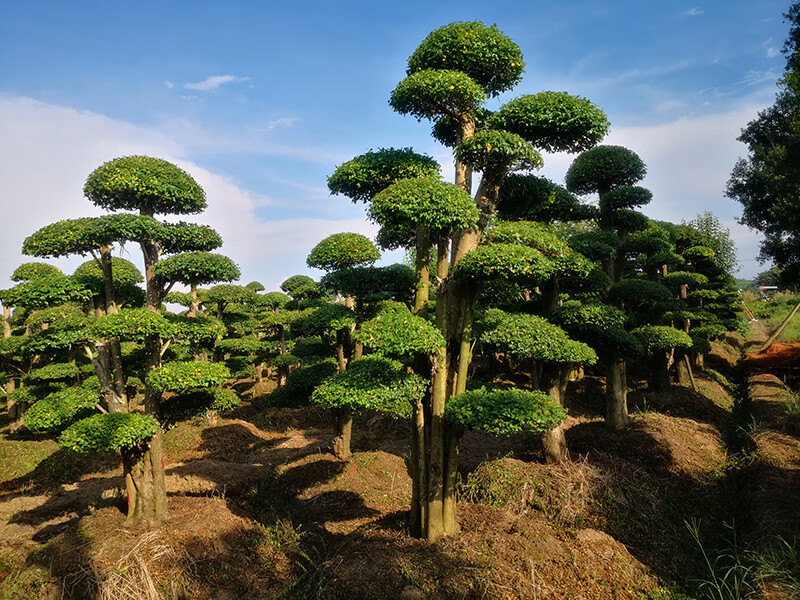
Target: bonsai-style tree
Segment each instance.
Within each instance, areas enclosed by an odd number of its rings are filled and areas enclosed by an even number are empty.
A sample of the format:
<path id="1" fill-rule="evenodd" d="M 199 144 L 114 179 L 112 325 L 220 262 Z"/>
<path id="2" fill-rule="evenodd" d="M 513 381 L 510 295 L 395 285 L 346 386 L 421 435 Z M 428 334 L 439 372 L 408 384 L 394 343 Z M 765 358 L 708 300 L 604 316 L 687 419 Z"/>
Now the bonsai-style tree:
<path id="1" fill-rule="evenodd" d="M 159 315 L 165 294 L 178 278 L 178 268 L 159 274 L 156 265 L 163 254 L 212 250 L 222 244 L 218 234 L 208 227 L 183 223 L 169 224 L 154 219 L 155 214 L 194 214 L 202 211 L 206 205 L 205 193 L 187 173 L 167 161 L 143 156 L 117 158 L 102 165 L 88 176 L 83 192 L 95 205 L 112 210 L 132 210 L 139 214 L 120 214 L 91 219 L 63 221 L 44 228 L 26 240 L 23 251 L 39 256 L 57 256 L 65 254 L 92 254 L 99 261 L 103 276 L 107 315 L 99 321 L 95 331 L 96 346 L 102 346 L 104 341 L 132 336 L 144 343 L 145 373 L 160 369 L 165 340 L 170 337 L 169 324 Z M 107 439 L 122 437 L 125 441 L 123 460 L 129 493 L 128 525 L 153 526 L 168 517 L 161 445 L 161 431 L 158 423 L 162 390 L 145 377 L 144 416 L 115 417 L 99 430 L 116 432 L 115 427 L 137 423 L 130 431 L 103 437 Z M 111 253 L 111 245 L 138 241 L 144 256 L 146 311 L 118 311 L 114 294 Z M 109 417 L 116 413 L 135 414 L 125 395 L 126 374 L 113 366 L 108 407 Z M 69 447 L 84 450 L 97 448 L 95 442 L 83 446 L 68 436 Z M 99 375 L 106 371 L 98 359 L 95 370 Z M 79 431 L 83 425 L 74 425 Z"/>
<path id="2" fill-rule="evenodd" d="M 450 24 L 431 33 L 409 59 L 407 76 L 391 93 L 390 104 L 397 112 L 434 121 L 437 138 L 455 146 L 455 186 L 471 193 L 472 169 L 482 169 L 484 178 L 472 203 L 477 210 L 476 219 L 444 229 L 448 233 L 436 240 L 438 260 L 436 279 L 436 324 L 447 343 L 437 355 L 433 377 L 433 387 L 425 470 L 426 492 L 424 518 L 415 532 L 431 540 L 455 533 L 455 521 L 443 516 L 445 437 L 444 418 L 446 401 L 465 384 L 469 356 L 471 313 L 474 300 L 466 282 L 453 280 L 452 271 L 468 252 L 477 248 L 485 225 L 491 222 L 501 179 L 516 166 L 531 166 L 539 162 L 534 149 L 578 151 L 591 147 L 605 135 L 609 124 L 605 115 L 588 101 L 563 94 L 546 93 L 522 98 L 516 103 L 507 103 L 495 115 L 489 115 L 482 106 L 486 99 L 510 89 L 519 81 L 524 65 L 519 48 L 496 28 L 476 22 Z M 420 229 L 401 222 L 396 228 L 371 208 L 373 215 L 394 238 L 410 242 L 413 230 L 419 238 Z M 357 189 L 330 185 L 332 192 L 349 194 L 353 199 L 366 200 L 371 196 L 359 192 L 386 186 L 384 177 L 373 186 L 365 185 Z M 430 282 L 424 284 L 424 277 L 418 277 L 416 314 L 423 314 Z M 429 253 L 418 250 L 416 259 L 423 262 Z M 444 250 L 452 243 L 449 262 Z M 473 141 L 476 133 L 492 130 Z M 373 207 L 379 201 L 374 194 Z"/>
<path id="3" fill-rule="evenodd" d="M 597 356 L 592 348 L 583 343 L 571 340 L 562 329 L 539 316 L 521 313 L 506 313 L 494 308 L 485 318 L 485 329 L 480 339 L 489 349 L 509 356 L 519 361 L 530 361 L 532 388 L 545 391 L 555 403 L 563 406 L 569 376 L 575 366 L 582 364 L 591 365 L 597 361 Z M 567 459 L 568 455 L 563 430 L 559 425 L 543 433 L 544 455 L 549 462 L 559 462 Z"/>
<path id="4" fill-rule="evenodd" d="M 575 159 L 566 175 L 566 187 L 570 192 L 581 195 L 597 194 L 599 198 L 599 213 L 597 220 L 602 237 L 583 237 L 583 248 L 594 243 L 596 253 L 602 256 L 602 264 L 612 285 L 623 280 L 626 256 L 623 248 L 629 233 L 645 227 L 646 218 L 633 209 L 651 202 L 652 194 L 648 189 L 633 185 L 646 176 L 646 165 L 632 150 L 619 146 L 598 146 L 584 152 Z M 617 353 L 617 359 L 606 363 L 606 424 L 613 429 L 619 429 L 628 422 L 626 364 Z"/>

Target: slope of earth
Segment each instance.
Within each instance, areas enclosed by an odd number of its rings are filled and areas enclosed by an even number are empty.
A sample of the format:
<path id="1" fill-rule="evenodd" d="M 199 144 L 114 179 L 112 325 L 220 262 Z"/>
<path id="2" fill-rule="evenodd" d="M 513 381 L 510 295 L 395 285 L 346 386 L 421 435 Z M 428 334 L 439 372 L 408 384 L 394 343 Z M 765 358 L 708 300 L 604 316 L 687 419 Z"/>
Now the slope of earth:
<path id="1" fill-rule="evenodd" d="M 410 496 L 407 425 L 372 415 L 361 415 L 354 430 L 354 456 L 344 464 L 327 452 L 333 433 L 331 415 L 314 408 L 275 408 L 266 394 L 256 394 L 212 425 L 203 420 L 183 421 L 165 435 L 165 461 L 172 519 L 153 532 L 125 531 L 119 466 L 115 455 L 76 457 L 60 450 L 51 442 L 2 433 L 0 444 L 0 598 L 226 598 L 427 599 L 474 598 L 681 599 L 675 588 L 694 589 L 690 580 L 707 576 L 703 555 L 686 523 L 694 524 L 709 553 L 722 546 L 726 523 L 737 501 L 732 386 L 721 373 L 713 370 L 696 374 L 701 394 L 682 387 L 658 396 L 639 389 L 630 395 L 634 413 L 631 426 L 619 432 L 606 431 L 601 421 L 603 381 L 591 376 L 570 385 L 571 414 L 565 429 L 573 460 L 560 466 L 542 463 L 540 440 L 527 435 L 500 440 L 470 431 L 463 439 L 459 510 L 460 536 L 434 545 L 409 537 L 403 527 Z M 717 365 L 738 360 L 736 342 L 716 347 Z"/>

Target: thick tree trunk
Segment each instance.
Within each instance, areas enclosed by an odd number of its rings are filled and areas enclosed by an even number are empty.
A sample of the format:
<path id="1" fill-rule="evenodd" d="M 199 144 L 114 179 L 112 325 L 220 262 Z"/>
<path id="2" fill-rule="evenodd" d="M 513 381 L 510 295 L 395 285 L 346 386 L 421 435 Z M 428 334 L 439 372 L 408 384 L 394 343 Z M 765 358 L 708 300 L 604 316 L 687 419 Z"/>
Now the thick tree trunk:
<path id="1" fill-rule="evenodd" d="M 11 308 L 7 306 L 3 306 L 3 315 L 2 319 L 3 333 L 3 339 L 11 337 L 12 332 L 10 323 L 12 315 Z"/>
<path id="2" fill-rule="evenodd" d="M 349 407 L 340 407 L 337 411 L 337 434 L 332 443 L 332 448 L 334 456 L 340 460 L 346 461 L 350 459 L 351 455 L 351 441 L 353 417 L 352 412 Z"/>
<path id="3" fill-rule="evenodd" d="M 409 518 L 409 529 L 412 535 L 422 538 L 424 525 L 427 521 L 427 503 L 423 500 L 427 499 L 427 474 L 426 461 L 427 453 L 424 410 L 423 401 L 418 401 L 413 405 L 412 422 L 412 431 L 411 462 L 410 469 L 412 477 L 412 487 L 411 510 Z"/>
<path id="4" fill-rule="evenodd" d="M 605 422 L 607 427 L 613 430 L 617 430 L 621 429 L 627 425 L 629 421 L 629 416 L 627 404 L 627 388 L 626 365 L 625 360 L 613 359 L 606 368 Z"/>
<path id="5" fill-rule="evenodd" d="M 566 389 L 569 379 L 569 374 L 572 369 L 572 364 L 545 365 L 542 371 L 541 383 L 544 390 L 554 401 L 563 406 Z M 542 434 L 545 459 L 549 463 L 563 462 L 569 459 L 569 455 L 562 424 Z"/>
<path id="6" fill-rule="evenodd" d="M 429 301 L 430 271 L 431 228 L 421 225 L 417 227 L 416 238 L 416 255 L 415 259 L 416 277 L 416 282 L 413 313 L 418 316 L 425 317 L 427 313 Z"/>
<path id="7" fill-rule="evenodd" d="M 458 474 L 459 445 L 463 431 L 448 424 L 445 431 L 445 467 L 443 497 L 443 527 L 445 536 L 455 536 L 459 530 L 456 515 L 456 498 Z"/>
<path id="8" fill-rule="evenodd" d="M 669 374 L 669 353 L 664 351 L 655 351 L 650 358 L 651 366 L 650 372 L 649 387 L 654 391 L 661 392 L 665 392 L 669 390 L 671 386 Z"/>

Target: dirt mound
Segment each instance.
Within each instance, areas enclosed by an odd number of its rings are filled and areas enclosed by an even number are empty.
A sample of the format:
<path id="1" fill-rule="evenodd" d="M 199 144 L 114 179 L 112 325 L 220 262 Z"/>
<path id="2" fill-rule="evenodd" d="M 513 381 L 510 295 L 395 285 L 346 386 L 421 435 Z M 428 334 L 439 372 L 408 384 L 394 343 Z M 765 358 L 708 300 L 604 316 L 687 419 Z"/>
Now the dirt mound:
<path id="1" fill-rule="evenodd" d="M 800 367 L 800 344 L 789 344 L 776 342 L 771 345 L 764 351 L 757 354 L 749 354 L 742 360 L 742 364 L 747 368 L 752 369 L 759 369 L 767 371 L 771 369 L 778 368 Z"/>
<path id="2" fill-rule="evenodd" d="M 711 469 L 725 461 L 726 453 L 724 442 L 719 432 L 714 426 L 689 419 L 656 413 L 633 416 L 628 429 L 621 431 L 610 431 L 600 421 L 588 422 L 571 427 L 566 433 L 570 449 L 581 454 L 600 453 L 644 465 L 653 470 L 664 470 L 700 479 Z"/>

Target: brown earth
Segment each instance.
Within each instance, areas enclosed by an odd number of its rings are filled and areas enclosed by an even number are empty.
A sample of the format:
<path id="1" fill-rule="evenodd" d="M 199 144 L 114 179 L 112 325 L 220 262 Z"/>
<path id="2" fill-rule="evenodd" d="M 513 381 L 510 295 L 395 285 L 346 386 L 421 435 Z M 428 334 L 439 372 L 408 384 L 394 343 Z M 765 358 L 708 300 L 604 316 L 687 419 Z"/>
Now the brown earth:
<path id="1" fill-rule="evenodd" d="M 797 432 L 790 431 L 780 408 L 789 396 L 784 385 L 767 376 L 750 377 L 754 447 L 744 462 L 731 423 L 732 396 L 718 373 L 697 373 L 700 393 L 679 387 L 669 393 L 631 392 L 631 403 L 636 409 L 630 427 L 616 433 L 606 430 L 601 420 L 602 380 L 590 376 L 569 386 L 574 415 L 564 426 L 573 461 L 560 465 L 543 464 L 539 439 L 523 435 L 501 440 L 472 431 L 463 438 L 461 454 L 460 536 L 434 545 L 409 537 L 404 528 L 404 513 L 409 509 L 408 444 L 405 425 L 370 414 L 356 422 L 353 459 L 343 464 L 327 451 L 332 438 L 331 415 L 315 408 L 281 409 L 269 406 L 263 388 L 213 425 L 200 420 L 182 422 L 165 434 L 165 460 L 172 519 L 151 533 L 123 529 L 121 471 L 113 454 L 76 460 L 46 441 L 4 435 L 0 440 L 0 459 L 10 461 L 24 450 L 42 457 L 0 472 L 0 598 L 287 598 L 444 600 L 453 598 L 542 599 L 686 599 L 668 590 L 675 582 L 691 590 L 691 578 L 707 576 L 701 554 L 685 523 L 696 523 L 707 552 L 723 547 L 725 527 L 733 513 L 746 517 L 740 528 L 748 543 L 764 544 L 800 531 L 796 501 L 800 472 Z M 734 369 L 746 343 L 732 336 L 716 346 L 707 364 L 718 370 Z M 763 599 L 788 598 L 777 584 L 761 583 L 758 592 Z M 731 493 L 743 476 L 747 482 L 745 494 Z M 71 483 L 57 481 L 66 468 Z"/>

